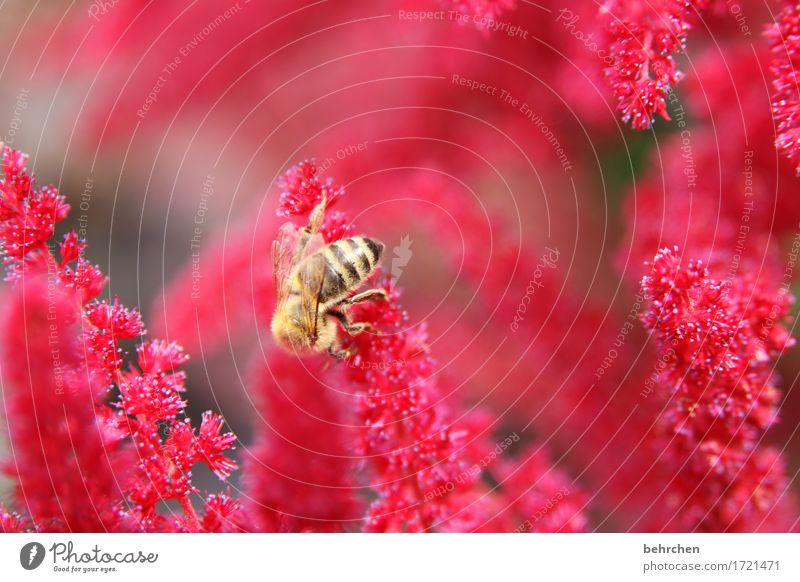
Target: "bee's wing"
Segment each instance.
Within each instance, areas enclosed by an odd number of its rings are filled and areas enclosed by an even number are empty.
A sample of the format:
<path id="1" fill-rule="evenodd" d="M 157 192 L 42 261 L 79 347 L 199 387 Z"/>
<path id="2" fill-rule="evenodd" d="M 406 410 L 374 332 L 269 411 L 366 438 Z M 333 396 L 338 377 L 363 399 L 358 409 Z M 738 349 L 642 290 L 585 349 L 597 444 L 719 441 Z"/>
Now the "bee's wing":
<path id="1" fill-rule="evenodd" d="M 300 240 L 300 232 L 294 224 L 287 222 L 280 228 L 277 236 L 272 246 L 273 273 L 275 290 L 278 306 L 284 302 L 290 290 L 290 276 L 297 261 L 298 244 Z"/>
<path id="2" fill-rule="evenodd" d="M 298 262 L 322 249 L 325 245 L 323 237 L 320 233 L 311 234 L 304 229 L 300 235 L 300 242 L 298 248 Z"/>
<path id="3" fill-rule="evenodd" d="M 299 266 L 298 273 L 302 283 L 301 288 L 301 300 L 302 312 L 305 318 L 306 327 L 310 332 L 312 338 L 317 339 L 319 308 L 327 267 L 327 260 L 322 252 L 314 252 L 306 257 Z"/>

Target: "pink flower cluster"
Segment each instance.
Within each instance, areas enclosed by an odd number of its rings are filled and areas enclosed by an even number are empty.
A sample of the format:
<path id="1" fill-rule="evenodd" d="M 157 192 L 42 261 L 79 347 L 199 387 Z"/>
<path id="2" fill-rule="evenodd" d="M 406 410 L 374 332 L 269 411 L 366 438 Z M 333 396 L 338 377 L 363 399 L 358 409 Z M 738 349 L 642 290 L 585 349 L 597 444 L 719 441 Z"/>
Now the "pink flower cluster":
<path id="1" fill-rule="evenodd" d="M 641 318 L 657 339 L 664 365 L 659 380 L 668 401 L 658 420 L 658 441 L 666 483 L 663 527 L 676 530 L 725 531 L 781 530 L 791 526 L 793 510 L 783 461 L 779 451 L 761 444 L 764 433 L 777 419 L 779 392 L 774 384 L 774 358 L 794 343 L 784 325 L 788 317 L 791 298 L 785 291 L 774 294 L 763 284 L 747 274 L 728 284 L 714 280 L 700 262 L 690 260 L 684 264 L 676 249 L 664 249 L 657 255 L 643 284 L 650 306 Z"/>
<path id="2" fill-rule="evenodd" d="M 601 11 L 606 22 L 607 43 L 609 59 L 605 73 L 618 101 L 617 107 L 622 113 L 623 120 L 639 130 L 650 128 L 656 115 L 669 119 L 666 101 L 668 94 L 684 76 L 675 63 L 675 55 L 683 50 L 692 17 L 707 2 L 684 0 L 659 0 L 655 2 L 625 1 L 610 0 L 602 5 Z"/>

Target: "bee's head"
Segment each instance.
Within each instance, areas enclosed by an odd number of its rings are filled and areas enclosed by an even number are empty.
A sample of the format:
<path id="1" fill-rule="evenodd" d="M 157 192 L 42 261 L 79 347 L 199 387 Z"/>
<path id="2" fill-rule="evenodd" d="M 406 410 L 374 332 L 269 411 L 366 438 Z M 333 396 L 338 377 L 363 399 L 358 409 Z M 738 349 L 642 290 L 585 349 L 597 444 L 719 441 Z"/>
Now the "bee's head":
<path id="1" fill-rule="evenodd" d="M 310 350 L 313 340 L 306 329 L 302 319 L 288 315 L 284 312 L 277 312 L 273 318 L 271 328 L 273 336 L 280 347 L 290 353 L 305 352 Z"/>
<path id="2" fill-rule="evenodd" d="M 326 351 L 334 344 L 336 336 L 336 328 L 334 323 L 330 321 L 328 316 L 322 316 L 318 318 L 316 334 L 306 328 L 305 317 L 277 312 L 273 318 L 271 327 L 273 336 L 281 348 L 290 353 L 302 355 L 309 353 Z"/>

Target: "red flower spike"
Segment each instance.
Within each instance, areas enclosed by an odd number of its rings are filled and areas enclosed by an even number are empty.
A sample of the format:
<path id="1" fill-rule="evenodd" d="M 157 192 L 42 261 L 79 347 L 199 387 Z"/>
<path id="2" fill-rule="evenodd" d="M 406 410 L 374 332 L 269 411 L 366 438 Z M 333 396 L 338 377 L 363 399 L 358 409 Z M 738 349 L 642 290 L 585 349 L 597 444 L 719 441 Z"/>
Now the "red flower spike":
<path id="1" fill-rule="evenodd" d="M 28 159 L 28 155 L 7 146 L 2 146 L 3 172 L 6 181 L 10 184 L 16 184 L 14 201 L 18 203 L 21 202 L 30 195 L 33 179 L 26 173 L 26 167 Z"/>
<path id="2" fill-rule="evenodd" d="M 733 531 L 780 530 L 789 527 L 791 498 L 784 494 L 788 482 L 779 453 L 760 445 L 764 431 L 776 421 L 779 393 L 774 384 L 773 359 L 794 343 L 783 326 L 792 298 L 767 292 L 762 283 L 744 274 L 725 284 L 712 279 L 700 261 L 682 262 L 677 248 L 660 250 L 642 284 L 650 305 L 641 317 L 647 328 L 657 338 L 665 368 L 658 380 L 668 404 L 658 420 L 657 446 L 663 453 L 659 465 L 667 485 L 661 514 L 655 521 L 663 528 L 680 530 Z"/>
<path id="3" fill-rule="evenodd" d="M 601 7 L 601 17 L 605 23 L 607 47 L 605 53 L 612 62 L 605 67 L 605 75 L 618 101 L 617 109 L 622 112 L 622 119 L 636 130 L 650 129 L 656 114 L 668 120 L 666 99 L 670 91 L 683 77 L 683 73 L 677 70 L 674 55 L 683 50 L 690 26 L 689 22 L 694 13 L 705 8 L 707 0 L 657 0 L 653 2 L 609 0 Z"/>
<path id="4" fill-rule="evenodd" d="M 29 354 L 27 359 L 12 353 L 2 353 L 9 387 L 9 425 L 16 458 L 4 468 L 18 483 L 18 502 L 29 509 L 37 531 L 203 531 L 203 527 L 187 496 L 196 491 L 191 482 L 192 465 L 204 460 L 220 478 L 228 477 L 237 465 L 223 456 L 236 438 L 230 433 L 220 434 L 222 419 L 207 412 L 196 437 L 188 419 L 179 419 L 187 405 L 183 398 L 185 374 L 176 368 L 188 359 L 178 344 L 161 341 L 145 342 L 138 348 L 139 366 L 123 370 L 125 355 L 119 347 L 120 340 L 141 338 L 144 329 L 140 314 L 119 304 L 94 301 L 107 281 L 101 271 L 80 258 L 85 246 L 72 231 L 61 242 L 59 263 L 46 245 L 56 222 L 64 218 L 68 207 L 53 187 L 36 190 L 24 167 L 26 157 L 8 149 L 4 150 L 4 175 L 0 185 L 0 241 L 13 277 L 25 275 L 25 284 L 14 288 L 13 293 L 25 292 L 25 299 L 5 302 L 3 323 L 15 330 L 7 337 L 18 337 L 26 343 L 16 351 Z M 184 510 L 184 517 L 167 518 L 156 513 L 159 501 L 176 499 Z M 235 502 L 218 500 L 209 505 L 220 517 L 233 513 Z M 121 392 L 114 411 L 104 401 L 107 388 L 115 383 Z M 26 524 L 4 510 L 0 510 L 3 527 L 20 528 Z M 48 426 L 47 447 L 41 448 L 39 426 Z M 58 277 L 48 277 L 54 268 Z M 28 330 L 22 338 L 18 329 Z M 44 389 L 48 397 L 36 394 Z"/>
<path id="5" fill-rule="evenodd" d="M 349 381 L 365 387 L 364 402 L 359 412 L 364 422 L 361 451 L 369 459 L 375 473 L 373 480 L 378 499 L 370 506 L 365 530 L 371 531 L 586 531 L 587 520 L 582 511 L 582 495 L 572 486 L 573 498 L 548 518 L 535 525 L 524 525 L 559 490 L 569 490 L 565 476 L 547 465 L 544 453 L 540 452 L 523 473 L 517 473 L 519 459 L 496 461 L 497 465 L 485 468 L 482 459 L 492 458 L 491 451 L 497 451 L 485 422 L 477 417 L 462 417 L 458 427 L 449 422 L 450 412 L 441 400 L 441 391 L 432 379 L 435 363 L 427 352 L 425 331 L 404 331 L 407 316 L 395 304 L 398 293 L 388 285 L 389 303 L 365 305 L 358 311 L 358 320 L 373 322 L 380 334 L 364 334 L 353 339 L 357 355 L 347 368 L 346 375 Z M 486 470 L 501 485 L 493 491 L 486 490 L 480 476 Z"/>
<path id="6" fill-rule="evenodd" d="M 59 265 L 60 269 L 59 276 L 63 285 L 74 288 L 82 305 L 98 297 L 107 282 L 106 277 L 98 267 L 84 260 L 82 254 L 86 247 L 85 242 L 79 241 L 74 231 L 70 231 L 64 238 L 60 245 L 60 260 Z M 74 269 L 69 265 L 76 261 Z"/>
<path id="7" fill-rule="evenodd" d="M 357 418 L 362 426 L 358 440 L 359 452 L 368 464 L 372 488 L 378 497 L 368 508 L 364 528 L 368 531 L 470 531 L 483 528 L 492 521 L 489 511 L 496 503 L 504 507 L 510 503 L 503 490 L 488 492 L 479 477 L 482 471 L 477 462 L 482 456 L 477 452 L 489 449 L 486 425 L 479 421 L 480 415 L 463 415 L 457 427 L 453 424 L 450 409 L 445 403 L 434 372 L 436 364 L 428 351 L 425 327 L 406 329 L 408 315 L 396 304 L 400 293 L 388 282 L 383 285 L 388 300 L 367 302 L 353 306 L 352 319 L 371 323 L 378 333 L 366 333 L 347 338 L 345 347 L 352 355 L 346 365 L 330 372 L 330 382 L 344 382 L 343 390 L 356 391 L 359 399 Z M 308 195 L 297 203 L 308 209 L 316 197 Z"/>

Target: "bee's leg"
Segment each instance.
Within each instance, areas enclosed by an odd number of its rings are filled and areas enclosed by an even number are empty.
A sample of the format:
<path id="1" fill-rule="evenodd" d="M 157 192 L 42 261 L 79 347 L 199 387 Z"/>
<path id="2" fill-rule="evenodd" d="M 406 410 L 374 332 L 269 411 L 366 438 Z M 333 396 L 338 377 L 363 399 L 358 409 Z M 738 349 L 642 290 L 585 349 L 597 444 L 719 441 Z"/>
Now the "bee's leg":
<path id="1" fill-rule="evenodd" d="M 328 348 L 328 353 L 332 356 L 339 360 L 345 360 L 351 357 L 354 354 L 349 350 L 340 350 L 335 347 L 336 346 L 332 346 Z"/>
<path id="2" fill-rule="evenodd" d="M 341 305 L 350 305 L 370 300 L 387 300 L 388 298 L 387 292 L 381 288 L 375 288 L 359 293 L 352 297 L 344 300 L 339 303 Z"/>
<path id="3" fill-rule="evenodd" d="M 342 325 L 349 335 L 356 335 L 366 331 L 374 331 L 374 326 L 368 322 L 352 323 L 350 322 L 345 314 L 339 311 L 331 310 L 327 314 L 336 318 Z"/>
<path id="4" fill-rule="evenodd" d="M 357 323 L 351 323 L 345 330 L 351 335 L 356 335 L 361 333 L 365 331 L 376 331 L 373 325 L 367 322 L 361 322 Z"/>

